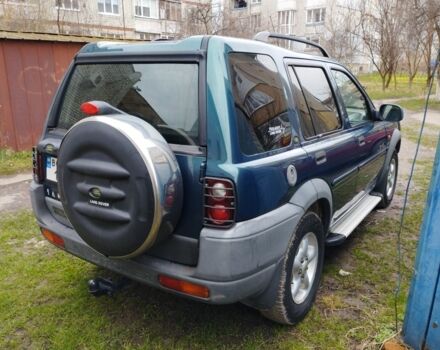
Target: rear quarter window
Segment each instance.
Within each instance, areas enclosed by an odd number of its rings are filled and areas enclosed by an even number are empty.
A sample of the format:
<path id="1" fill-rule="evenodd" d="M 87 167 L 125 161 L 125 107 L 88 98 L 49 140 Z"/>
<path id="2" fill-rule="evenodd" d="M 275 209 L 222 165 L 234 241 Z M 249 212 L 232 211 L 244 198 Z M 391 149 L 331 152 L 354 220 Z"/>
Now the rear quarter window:
<path id="1" fill-rule="evenodd" d="M 80 110 L 81 104 L 88 101 L 97 100 L 106 102 L 127 113 L 145 120 L 157 129 L 169 143 L 189 145 L 197 145 L 199 135 L 198 100 L 198 64 L 132 63 L 134 64 L 89 64 L 76 66 L 66 90 L 60 109 L 58 123 L 59 128 L 68 129 L 80 120 L 86 117 Z"/>
<path id="2" fill-rule="evenodd" d="M 234 101 L 239 141 L 241 151 L 245 154 L 251 155 L 281 148 L 291 144 L 291 124 L 288 116 L 286 99 L 279 74 L 274 61 L 270 56 L 250 53 L 229 53 L 229 71 Z"/>

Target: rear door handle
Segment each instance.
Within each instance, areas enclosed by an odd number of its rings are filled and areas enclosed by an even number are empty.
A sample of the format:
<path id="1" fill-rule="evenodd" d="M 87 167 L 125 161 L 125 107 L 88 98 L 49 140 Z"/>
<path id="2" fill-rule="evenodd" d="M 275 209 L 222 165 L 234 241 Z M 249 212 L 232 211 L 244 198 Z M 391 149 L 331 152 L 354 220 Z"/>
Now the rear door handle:
<path id="1" fill-rule="evenodd" d="M 323 164 L 324 163 L 327 161 L 326 152 L 324 151 L 320 151 L 316 153 L 315 154 L 315 160 L 317 165 Z"/>
<path id="2" fill-rule="evenodd" d="M 359 146 L 364 146 L 366 144 L 365 139 L 365 137 L 363 136 L 359 136 L 358 138 L 358 142 Z"/>

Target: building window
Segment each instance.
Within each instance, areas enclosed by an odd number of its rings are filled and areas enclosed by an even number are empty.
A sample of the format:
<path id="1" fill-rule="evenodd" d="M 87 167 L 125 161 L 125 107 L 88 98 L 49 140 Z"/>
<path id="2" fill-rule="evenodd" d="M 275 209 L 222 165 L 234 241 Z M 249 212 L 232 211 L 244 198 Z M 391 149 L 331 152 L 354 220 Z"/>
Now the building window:
<path id="1" fill-rule="evenodd" d="M 306 36 L 305 39 L 312 42 L 317 44 L 320 45 L 320 38 L 319 36 L 315 36 L 311 37 L 310 36 Z M 306 46 L 306 50 L 310 49 L 312 50 L 316 50 L 316 47 L 312 46 L 307 44 Z"/>
<path id="2" fill-rule="evenodd" d="M 135 3 L 135 16 L 149 18 L 159 18 L 159 11 L 158 0 L 136 0 Z"/>
<path id="3" fill-rule="evenodd" d="M 326 9 L 324 8 L 316 8 L 318 9 L 313 9 L 307 10 L 307 24 L 313 24 L 324 23 L 325 19 L 325 15 Z"/>
<path id="4" fill-rule="evenodd" d="M 100 35 L 102 37 L 116 39 L 122 39 L 122 34 L 110 33 L 105 33 L 101 32 Z"/>
<path id="5" fill-rule="evenodd" d="M 278 14 L 278 18 L 279 32 L 282 34 L 293 34 L 294 32 L 295 18 L 295 11 L 293 10 L 287 10 L 285 11 L 279 11 Z"/>
<path id="6" fill-rule="evenodd" d="M 261 27 L 261 14 L 253 14 L 251 17 L 251 27 L 254 31 L 255 30 Z"/>
<path id="7" fill-rule="evenodd" d="M 99 13 L 108 14 L 113 14 L 118 15 L 119 13 L 119 0 L 98 0 L 98 11 Z"/>
<path id="8" fill-rule="evenodd" d="M 233 7 L 237 9 L 238 8 L 246 8 L 247 6 L 247 1 L 245 0 L 233 0 Z"/>
<path id="9" fill-rule="evenodd" d="M 79 11 L 79 1 L 77 0 L 56 0 L 56 6 L 58 9 L 69 10 Z"/>
<path id="10" fill-rule="evenodd" d="M 198 8 L 194 7 L 187 7 L 185 13 L 186 18 L 189 22 L 190 23 L 194 25 L 202 25 L 203 23 L 201 19 L 201 12 Z"/>
<path id="11" fill-rule="evenodd" d="M 261 4 L 261 0 L 251 0 L 251 3 L 254 4 Z"/>
<path id="12" fill-rule="evenodd" d="M 160 34 L 155 33 L 141 32 L 136 32 L 137 35 L 140 40 L 151 41 L 155 40 L 160 38 Z"/>
<path id="13" fill-rule="evenodd" d="M 163 19 L 174 21 L 180 21 L 181 19 L 181 3 L 172 1 L 161 1 L 160 4 L 160 18 Z"/>
<path id="14" fill-rule="evenodd" d="M 308 37 L 307 35 L 306 40 L 307 40 L 315 43 L 319 45 L 320 43 L 320 38 L 318 37 Z"/>

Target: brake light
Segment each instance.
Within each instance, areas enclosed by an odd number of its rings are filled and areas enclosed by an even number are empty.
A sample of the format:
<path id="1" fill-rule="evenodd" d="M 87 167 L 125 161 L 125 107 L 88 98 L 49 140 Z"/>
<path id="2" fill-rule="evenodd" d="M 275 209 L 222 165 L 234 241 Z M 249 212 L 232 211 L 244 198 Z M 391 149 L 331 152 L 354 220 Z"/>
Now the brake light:
<path id="1" fill-rule="evenodd" d="M 171 289 L 187 294 L 203 298 L 209 298 L 209 290 L 207 287 L 189 282 L 182 280 L 163 275 L 159 275 L 159 283 L 163 286 L 167 288 Z"/>
<path id="2" fill-rule="evenodd" d="M 234 186 L 233 182 L 227 179 L 215 178 L 205 178 L 204 189 L 204 217 L 205 225 L 219 227 L 230 227 L 235 221 L 235 214 L 236 202 Z"/>
<path id="3" fill-rule="evenodd" d="M 44 228 L 40 228 L 41 230 L 42 235 L 50 242 L 56 246 L 62 248 L 65 246 L 63 238 L 52 232 Z"/>
<path id="4" fill-rule="evenodd" d="M 43 154 L 39 151 L 38 151 L 37 147 L 33 147 L 32 149 L 33 177 L 35 182 L 39 183 L 43 182 L 44 178 L 44 159 Z"/>
<path id="5" fill-rule="evenodd" d="M 98 115 L 100 112 L 100 110 L 98 106 L 90 102 L 86 102 L 81 104 L 80 109 L 83 113 L 89 116 L 91 116 Z"/>

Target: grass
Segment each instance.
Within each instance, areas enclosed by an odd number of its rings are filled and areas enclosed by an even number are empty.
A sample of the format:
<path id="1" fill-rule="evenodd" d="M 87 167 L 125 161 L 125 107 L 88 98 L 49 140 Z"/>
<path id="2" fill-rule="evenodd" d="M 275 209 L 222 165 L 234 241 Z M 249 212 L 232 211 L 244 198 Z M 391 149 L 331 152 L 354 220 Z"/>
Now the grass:
<path id="1" fill-rule="evenodd" d="M 7 149 L 0 149 L 0 175 L 9 175 L 17 173 L 26 171 L 30 171 L 32 167 L 32 152 L 26 151 L 15 152 L 11 150 Z"/>
<path id="2" fill-rule="evenodd" d="M 258 312 L 239 304 L 224 306 L 211 306 L 184 299 L 135 283 L 112 298 L 92 298 L 87 292 L 86 281 L 98 275 L 115 276 L 108 272 L 54 248 L 42 238 L 32 214 L 27 211 L 0 216 L 0 348 L 102 349 L 107 348 L 138 349 L 237 349 L 378 349 L 383 341 L 394 335 L 394 297 L 397 266 L 396 235 L 400 211 L 398 203 L 396 208 L 371 214 L 342 247 L 327 248 L 323 279 L 315 305 L 304 321 L 294 327 L 279 326 L 261 317 Z M 399 325 L 402 325 L 408 289 L 411 280 L 420 224 L 432 169 L 432 160 L 419 160 L 417 165 L 402 238 L 402 289 L 397 300 Z M 433 148 L 432 133 L 440 130 L 438 126 L 427 124 L 430 134 L 425 135 L 421 145 Z M 403 130 L 404 138 L 414 142 L 417 136 L 416 125 L 405 125 Z M 349 276 L 340 276 L 339 269 L 351 272 Z M 404 193 L 400 187 L 396 193 L 400 196 Z"/>
<path id="3" fill-rule="evenodd" d="M 406 99 L 398 102 L 399 105 L 404 108 L 415 111 L 423 111 L 425 107 L 426 102 L 425 98 L 420 98 L 416 99 Z M 440 111 L 440 100 L 433 100 L 431 95 L 431 97 L 428 106 L 429 109 L 434 110 Z"/>
<path id="4" fill-rule="evenodd" d="M 0 348 L 102 349 L 106 348 L 139 349 L 236 349 L 376 349 L 386 339 L 394 334 L 394 293 L 396 274 L 396 234 L 399 210 L 388 209 L 386 213 L 377 212 L 369 216 L 344 245 L 327 250 L 324 275 L 315 305 L 305 320 L 295 327 L 280 326 L 264 319 L 258 312 L 239 304 L 224 306 L 212 306 L 187 300 L 136 283 L 113 297 L 94 298 L 88 295 L 86 281 L 98 275 L 111 275 L 110 273 L 54 248 L 42 238 L 32 214 L 27 211 L 0 217 L 0 340 Z M 402 290 L 398 299 L 398 319 L 402 323 L 426 192 L 433 162 L 422 160 L 417 168 L 416 178 L 403 237 L 403 277 Z M 350 276 L 340 276 L 339 269 L 351 272 Z"/>
<path id="5" fill-rule="evenodd" d="M 368 94 L 373 100 L 390 99 L 409 98 L 407 97 L 417 98 L 426 94 L 426 75 L 417 75 L 414 80 L 411 89 L 409 86 L 409 80 L 407 74 L 396 75 L 396 89 L 394 86 L 394 81 L 391 82 L 389 88 L 382 92 L 382 82 L 379 73 L 371 73 L 369 74 L 360 74 L 358 78 L 362 85 L 365 87 Z"/>
<path id="6" fill-rule="evenodd" d="M 436 125 L 427 123 L 425 126 L 424 131 L 422 135 L 421 141 L 421 145 L 429 150 L 435 149 L 439 140 L 440 127 Z M 420 124 L 416 123 L 410 123 L 402 126 L 402 131 L 404 138 L 414 143 L 417 143 L 419 136 L 420 128 Z"/>

